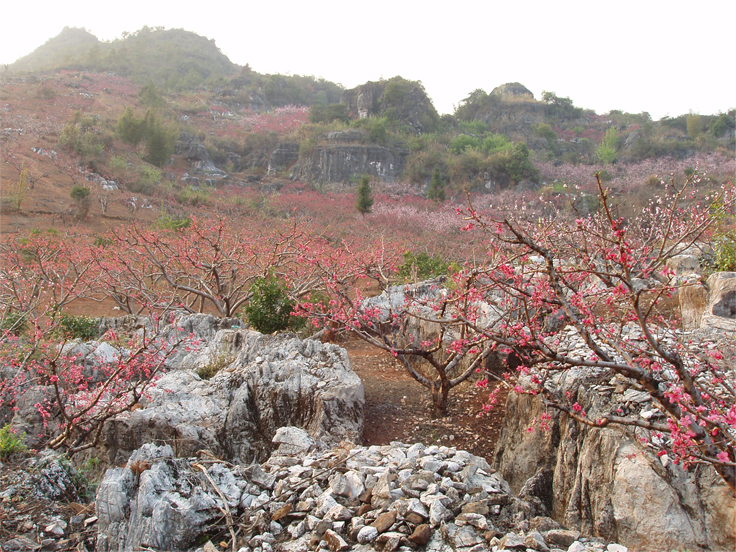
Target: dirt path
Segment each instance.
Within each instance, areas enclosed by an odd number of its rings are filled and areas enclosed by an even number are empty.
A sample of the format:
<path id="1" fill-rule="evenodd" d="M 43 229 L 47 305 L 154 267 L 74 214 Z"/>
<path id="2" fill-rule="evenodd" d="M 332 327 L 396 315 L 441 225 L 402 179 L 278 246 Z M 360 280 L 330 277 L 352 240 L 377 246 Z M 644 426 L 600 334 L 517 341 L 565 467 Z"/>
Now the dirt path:
<path id="1" fill-rule="evenodd" d="M 503 408 L 497 407 L 490 415 L 478 416 L 482 404 L 488 393 L 467 384 L 451 392 L 449 417 L 434 419 L 431 414 L 431 398 L 428 390 L 415 381 L 390 354 L 376 350 L 360 340 L 351 340 L 340 345 L 347 349 L 353 369 L 362 379 L 365 387 L 366 401 L 364 440 L 367 445 L 386 445 L 393 441 L 454 446 L 491 460 L 503 417 Z M 498 400 L 502 405 L 506 397 L 504 393 Z"/>

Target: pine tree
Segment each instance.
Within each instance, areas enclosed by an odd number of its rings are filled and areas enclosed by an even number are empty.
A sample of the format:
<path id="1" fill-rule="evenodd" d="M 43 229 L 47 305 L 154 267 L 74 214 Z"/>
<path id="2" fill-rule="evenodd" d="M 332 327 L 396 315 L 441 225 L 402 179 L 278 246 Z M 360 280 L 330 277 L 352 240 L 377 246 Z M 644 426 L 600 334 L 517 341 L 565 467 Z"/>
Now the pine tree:
<path id="1" fill-rule="evenodd" d="M 145 118 L 147 131 L 145 147 L 146 155 L 145 160 L 154 165 L 162 167 L 167 163 L 174 152 L 178 134 L 175 128 L 167 126 L 162 120 L 157 118 L 149 111 Z"/>
<path id="2" fill-rule="evenodd" d="M 369 177 L 365 174 L 361 179 L 357 192 L 356 210 L 364 216 L 368 213 L 370 213 L 374 200 L 371 189 Z"/>
<path id="3" fill-rule="evenodd" d="M 444 182 L 441 178 L 439 167 L 435 167 L 430 184 L 428 192 L 428 198 L 435 201 L 440 202 L 444 202 L 446 198 L 445 193 L 445 186 Z"/>

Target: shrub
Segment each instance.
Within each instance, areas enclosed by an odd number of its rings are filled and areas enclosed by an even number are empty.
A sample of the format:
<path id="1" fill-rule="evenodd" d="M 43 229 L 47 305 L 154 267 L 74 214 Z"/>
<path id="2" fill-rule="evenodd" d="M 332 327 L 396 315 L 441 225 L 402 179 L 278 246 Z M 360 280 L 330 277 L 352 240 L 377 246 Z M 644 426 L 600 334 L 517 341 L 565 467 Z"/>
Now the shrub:
<path id="1" fill-rule="evenodd" d="M 686 120 L 686 124 L 687 134 L 690 138 L 696 138 L 702 131 L 703 124 L 700 115 L 691 113 L 687 116 Z"/>
<path id="2" fill-rule="evenodd" d="M 175 127 L 168 125 L 153 116 L 147 126 L 147 130 L 145 147 L 146 155 L 146 161 L 156 166 L 161 167 L 167 163 L 174 152 L 179 133 Z"/>
<path id="3" fill-rule="evenodd" d="M 519 142 L 514 148 L 505 164 L 504 169 L 506 173 L 513 183 L 518 183 L 526 179 L 534 181 L 538 180 L 538 170 L 535 168 L 530 159 L 530 152 L 527 146 L 524 142 Z"/>
<path id="4" fill-rule="evenodd" d="M 481 150 L 485 153 L 489 155 L 501 152 L 508 152 L 514 150 L 514 144 L 505 136 L 501 134 L 491 134 L 484 138 L 481 144 Z"/>
<path id="5" fill-rule="evenodd" d="M 424 252 L 416 253 L 408 251 L 403 254 L 404 261 L 399 268 L 398 274 L 401 279 L 407 282 L 415 280 L 419 281 L 446 274 L 451 265 L 438 256 L 431 256 Z"/>
<path id="6" fill-rule="evenodd" d="M 482 134 L 488 131 L 488 125 L 484 122 L 480 120 L 473 120 L 468 122 L 462 121 L 459 122 L 458 125 L 461 132 L 469 134 Z"/>
<path id="7" fill-rule="evenodd" d="M 386 118 L 375 118 L 369 121 L 369 136 L 371 141 L 379 145 L 386 145 L 387 139 Z"/>
<path id="8" fill-rule="evenodd" d="M 179 216 L 174 216 L 170 215 L 165 212 L 162 212 L 158 220 L 154 222 L 154 227 L 164 230 L 178 230 L 190 227 L 192 221 L 189 217 Z"/>
<path id="9" fill-rule="evenodd" d="M 70 197 L 76 202 L 81 202 L 88 201 L 90 193 L 89 188 L 82 186 L 78 185 L 74 185 L 71 190 Z"/>
<path id="10" fill-rule="evenodd" d="M 18 336 L 25 332 L 27 328 L 27 318 L 25 314 L 15 311 L 6 311 L 0 319 L 0 335 L 1 337 L 3 332 L 8 331 L 12 334 Z"/>
<path id="11" fill-rule="evenodd" d="M 143 118 L 139 119 L 135 117 L 131 107 L 126 107 L 125 111 L 120 116 L 117 123 L 117 133 L 124 142 L 135 146 L 139 144 L 146 134 L 147 119 Z"/>
<path id="12" fill-rule="evenodd" d="M 736 271 L 736 231 L 722 234 L 715 239 L 713 244 L 715 261 L 714 271 L 725 272 L 729 272 Z"/>
<path id="13" fill-rule="evenodd" d="M 219 354 L 208 364 L 199 368 L 196 373 L 198 374 L 201 379 L 206 380 L 210 379 L 222 369 L 228 366 L 235 360 L 235 356 L 223 354 Z"/>
<path id="14" fill-rule="evenodd" d="M 88 341 L 96 338 L 99 334 L 99 324 L 97 319 L 79 314 L 79 316 L 62 313 L 60 320 L 60 330 L 66 339 L 80 339 L 84 341 Z"/>
<path id="15" fill-rule="evenodd" d="M 344 104 L 337 103 L 324 106 L 318 105 L 314 105 L 310 108 L 309 115 L 309 121 L 312 123 L 323 123 L 328 124 L 336 120 L 348 123 L 350 119 L 347 107 L 348 106 Z"/>
<path id="16" fill-rule="evenodd" d="M 435 167 L 430 184 L 428 192 L 428 198 L 435 201 L 440 202 L 444 202 L 446 198 L 445 189 L 445 184 L 441 177 L 440 171 L 439 167 Z"/>
<path id="17" fill-rule="evenodd" d="M 208 191 L 200 190 L 194 190 L 190 188 L 184 188 L 176 193 L 174 197 L 179 204 L 194 207 L 206 206 L 210 204 L 210 195 Z"/>
<path id="18" fill-rule="evenodd" d="M 161 170 L 151 165 L 143 165 L 140 167 L 139 178 L 137 181 L 128 183 L 127 188 L 130 192 L 148 195 L 152 196 L 161 180 L 162 173 Z"/>
<path id="19" fill-rule="evenodd" d="M 463 134 L 458 136 L 452 140 L 449 147 L 450 151 L 456 154 L 462 153 L 469 149 L 478 149 L 480 145 L 480 140 L 476 137 L 471 136 L 466 134 Z"/>
<path id="20" fill-rule="evenodd" d="M 154 108 L 160 108 L 165 106 L 166 102 L 160 90 L 151 82 L 150 82 L 141 88 L 138 94 L 138 99 L 141 104 Z"/>
<path id="21" fill-rule="evenodd" d="M 75 210 L 74 215 L 77 220 L 83 220 L 89 212 L 90 204 L 90 190 L 86 186 L 74 185 L 71 190 L 70 197 L 74 200 L 75 206 Z"/>
<path id="22" fill-rule="evenodd" d="M 11 429 L 9 424 L 7 424 L 0 429 L 0 458 L 6 458 L 16 453 L 22 453 L 26 451 L 27 447 L 25 443 L 25 434 Z"/>
<path id="23" fill-rule="evenodd" d="M 252 297 L 249 304 L 246 308 L 246 313 L 249 323 L 258 331 L 265 334 L 269 334 L 287 329 L 290 325 L 292 320 L 291 314 L 295 305 L 289 298 L 286 286 L 278 279 L 271 275 L 269 277 L 256 280 L 251 289 Z"/>
<path id="24" fill-rule="evenodd" d="M 618 133 L 615 128 L 611 127 L 606 132 L 604 138 L 596 152 L 597 158 L 606 165 L 614 163 L 617 158 L 617 151 L 619 142 Z"/>

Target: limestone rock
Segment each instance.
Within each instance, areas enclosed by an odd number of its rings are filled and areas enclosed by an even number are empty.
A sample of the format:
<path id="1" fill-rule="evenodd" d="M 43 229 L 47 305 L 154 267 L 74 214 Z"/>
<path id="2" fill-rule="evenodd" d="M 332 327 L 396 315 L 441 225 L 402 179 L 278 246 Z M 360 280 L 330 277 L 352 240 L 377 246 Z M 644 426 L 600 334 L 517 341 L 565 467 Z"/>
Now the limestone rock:
<path id="1" fill-rule="evenodd" d="M 448 447 L 422 447 L 410 453 L 407 445 L 396 443 L 389 446 L 338 448 L 305 452 L 295 449 L 291 457 L 278 451 L 266 462 L 245 467 L 210 460 L 203 462 L 193 458 L 176 458 L 171 447 L 148 444 L 134 452 L 126 466 L 109 470 L 99 488 L 96 502 L 99 524 L 97 551 L 104 552 L 145 548 L 166 549 L 175 552 L 205 552 L 196 545 L 213 524 L 222 521 L 221 509 L 226 507 L 236 516 L 247 515 L 253 530 L 246 549 L 264 552 L 305 552 L 318 546 L 339 552 L 350 549 L 361 552 L 407 551 L 409 546 L 426 546 L 426 550 L 438 552 L 466 552 L 487 550 L 487 541 L 498 534 L 506 549 L 529 549 L 545 552 L 545 539 L 533 529 L 556 526 L 546 518 L 524 519 L 531 507 L 528 503 L 510 496 L 500 499 L 504 491 L 489 493 L 480 487 L 468 491 L 463 499 L 476 504 L 491 504 L 488 517 L 475 513 L 456 514 L 460 505 L 451 509 L 445 504 L 450 498 L 438 492 L 443 489 L 448 493 L 469 474 L 457 470 L 444 477 L 441 484 L 431 483 L 421 498 L 431 505 L 428 513 L 421 499 L 404 497 L 393 500 L 386 511 L 355 512 L 356 498 L 334 492 L 344 487 L 338 476 L 352 473 L 372 486 L 378 466 L 384 466 L 384 493 L 396 492 L 388 465 L 397 458 L 407 459 L 412 453 L 437 459 L 444 458 L 473 467 L 469 472 L 482 477 L 488 467 L 484 460 Z M 413 475 L 426 476 L 419 462 L 408 462 L 400 470 L 404 479 Z M 422 510 L 429 521 L 417 514 L 416 510 Z M 206 465 L 208 479 L 202 472 L 202 465 Z M 343 473 L 349 461 L 353 469 Z M 504 482 L 498 482 L 499 489 L 508 487 Z M 573 533 L 570 542 L 580 534 Z"/>
<path id="2" fill-rule="evenodd" d="M 711 275 L 707 281 L 707 286 L 709 290 L 709 298 L 703 314 L 701 327 L 729 331 L 736 331 L 736 272 L 719 272 Z"/>
<path id="3" fill-rule="evenodd" d="M 298 443 L 276 442 L 281 446 L 314 447 L 318 441 L 334 444 L 344 440 L 357 442 L 362 434 L 364 393 L 361 381 L 351 368 L 346 352 L 335 345 L 301 340 L 288 335 L 266 336 L 254 331 L 235 329 L 216 329 L 223 325 L 231 325 L 203 314 L 178 320 L 169 332 L 182 332 L 211 337 L 203 351 L 184 352 L 176 358 L 185 366 L 195 367 L 209 361 L 214 353 L 227 355 L 231 362 L 210 379 L 204 382 L 192 370 L 174 370 L 162 376 L 141 409 L 121 414 L 106 424 L 104 441 L 110 463 L 119 464 L 142 443 L 175 439 L 178 455 L 189 456 L 203 449 L 233 461 L 246 463 L 256 459 L 265 460 L 274 447 L 272 440 L 281 426 L 293 426 L 304 432 Z M 287 439 L 283 432 L 277 439 Z M 287 438 L 293 442 L 295 433 Z"/>
<path id="4" fill-rule="evenodd" d="M 615 540 L 622 545 L 647 550 L 709 546 L 717 549 L 732 546 L 736 541 L 736 505 L 732 499 L 726 500 L 726 485 L 706 466 L 690 474 L 672 463 L 664 469 L 659 459 L 615 428 L 584 430 L 566 417 L 554 415 L 550 432 L 526 433 L 531 420 L 542 413 L 541 403 L 533 397 L 511 393 L 507 403 L 506 416 L 493 464 L 516 493 L 540 470 L 551 470 L 551 488 L 545 483 L 542 494 L 551 497 L 551 517 L 584 534 Z M 649 396 L 633 389 L 617 395 L 610 389 L 604 392 L 591 385 L 589 393 L 579 400 L 587 405 L 590 416 L 595 416 L 596 409 L 618 401 L 648 413 Z M 550 546 L 563 546 L 547 535 Z M 718 510 L 720 521 L 711 516 Z M 583 371 L 578 371 L 580 377 L 584 379 Z M 580 380 L 567 383 L 577 385 Z"/>
<path id="5" fill-rule="evenodd" d="M 400 177 L 406 162 L 407 151 L 395 148 L 390 149 L 379 145 L 359 145 L 333 144 L 328 142 L 321 145 L 316 146 L 312 152 L 301 156 L 292 171 L 292 177 L 299 180 L 321 183 L 332 183 L 349 182 L 353 176 L 361 174 L 368 174 L 389 182 L 396 180 Z"/>

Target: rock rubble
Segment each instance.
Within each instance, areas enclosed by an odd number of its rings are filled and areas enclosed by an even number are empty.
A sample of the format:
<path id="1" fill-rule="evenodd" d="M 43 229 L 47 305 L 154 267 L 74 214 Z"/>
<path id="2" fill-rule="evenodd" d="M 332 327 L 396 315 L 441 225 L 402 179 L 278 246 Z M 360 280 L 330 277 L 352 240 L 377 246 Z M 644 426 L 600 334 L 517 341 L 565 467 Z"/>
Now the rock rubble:
<path id="1" fill-rule="evenodd" d="M 566 550 L 606 551 L 606 543 L 599 539 L 582 539 L 578 531 L 569 531 L 547 516 L 539 500 L 515 498 L 508 484 L 481 458 L 451 447 L 393 443 L 389 446 L 356 446 L 348 442 L 326 450 L 305 431 L 291 426 L 279 429 L 273 441 L 280 446 L 264 463 L 239 467 L 200 453 L 199 458 L 176 458 L 171 447 L 147 444 L 133 454 L 124 468 L 109 469 L 98 490 L 96 505 L 99 518 L 98 552 L 120 552 L 143 548 L 206 552 L 213 550 L 213 543 L 201 544 L 207 537 L 219 543 L 234 534 L 239 552 L 305 552 L 309 550 L 406 552 L 422 547 L 431 552 L 525 550 L 542 552 Z M 610 544 L 608 550 L 626 550 L 618 544 Z"/>

